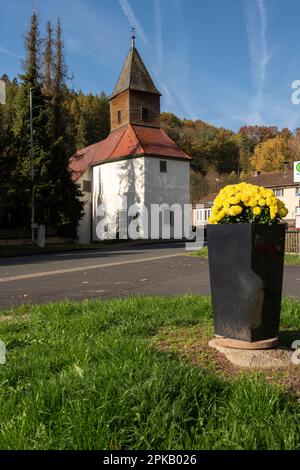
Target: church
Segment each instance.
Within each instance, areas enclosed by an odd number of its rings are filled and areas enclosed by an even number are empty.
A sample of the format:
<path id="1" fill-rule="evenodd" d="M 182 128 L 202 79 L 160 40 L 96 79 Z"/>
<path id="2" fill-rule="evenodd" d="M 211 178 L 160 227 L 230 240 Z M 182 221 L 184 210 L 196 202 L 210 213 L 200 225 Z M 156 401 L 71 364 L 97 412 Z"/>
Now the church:
<path id="1" fill-rule="evenodd" d="M 87 243 L 107 238 L 124 238 L 124 220 L 126 225 L 136 218 L 137 238 L 150 238 L 151 216 L 151 208 L 158 205 L 161 207 L 158 231 L 153 231 L 151 238 L 162 238 L 162 228 L 167 226 L 174 237 L 174 214 L 171 207 L 175 205 L 183 208 L 190 203 L 190 164 L 191 158 L 176 145 L 161 128 L 160 119 L 160 93 L 156 87 L 135 45 L 134 34 L 131 39 L 131 46 L 115 87 L 110 98 L 110 116 L 111 130 L 107 138 L 78 151 L 70 160 L 69 166 L 73 180 L 79 184 L 84 200 L 84 213 L 78 227 L 78 243 Z M 100 235 L 100 225 L 103 229 Z M 121 236 L 121 224 L 123 236 Z"/>

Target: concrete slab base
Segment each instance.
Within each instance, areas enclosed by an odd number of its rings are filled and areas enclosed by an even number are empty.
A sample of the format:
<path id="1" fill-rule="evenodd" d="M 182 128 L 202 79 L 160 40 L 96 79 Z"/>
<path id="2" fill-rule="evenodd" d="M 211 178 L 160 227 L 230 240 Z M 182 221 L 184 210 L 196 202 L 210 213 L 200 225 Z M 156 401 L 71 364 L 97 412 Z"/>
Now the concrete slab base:
<path id="1" fill-rule="evenodd" d="M 276 347 L 279 345 L 279 341 L 278 337 L 252 342 L 238 340 L 224 337 L 220 336 L 215 336 L 215 340 L 218 345 L 230 348 L 241 349 L 257 350 L 266 349 L 271 349 Z"/>
<path id="2" fill-rule="evenodd" d="M 208 342 L 209 346 L 215 349 L 226 357 L 227 360 L 237 367 L 257 369 L 265 370 L 270 369 L 284 369 L 289 367 L 292 363 L 292 352 L 290 349 L 282 347 L 278 347 L 274 349 L 262 349 L 258 350 L 240 349 L 220 345 L 219 339 L 213 339 Z"/>

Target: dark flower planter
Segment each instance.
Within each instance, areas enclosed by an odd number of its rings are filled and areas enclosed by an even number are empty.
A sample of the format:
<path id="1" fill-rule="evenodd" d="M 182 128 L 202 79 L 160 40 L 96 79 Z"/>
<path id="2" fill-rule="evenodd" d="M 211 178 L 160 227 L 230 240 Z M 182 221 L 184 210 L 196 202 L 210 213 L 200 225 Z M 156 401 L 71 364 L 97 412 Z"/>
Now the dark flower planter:
<path id="1" fill-rule="evenodd" d="M 279 224 L 271 226 L 260 224 L 237 224 L 208 225 L 208 248 L 212 301 L 215 330 L 216 335 L 232 339 L 249 342 L 262 341 L 266 339 L 278 337 L 280 317 L 283 274 L 285 235 L 285 224 Z"/>

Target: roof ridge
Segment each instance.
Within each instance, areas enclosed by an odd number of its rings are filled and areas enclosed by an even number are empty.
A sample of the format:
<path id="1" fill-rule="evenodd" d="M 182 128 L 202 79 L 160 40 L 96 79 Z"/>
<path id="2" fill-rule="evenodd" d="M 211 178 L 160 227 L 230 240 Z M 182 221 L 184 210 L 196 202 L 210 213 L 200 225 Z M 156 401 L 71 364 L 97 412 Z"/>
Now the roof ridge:
<path id="1" fill-rule="evenodd" d="M 125 125 L 123 125 L 123 126 L 113 130 L 109 132 L 109 133 L 105 138 L 81 148 L 76 150 L 72 156 L 69 158 L 71 158 L 75 157 L 80 158 L 80 152 L 87 150 L 93 147 L 94 146 L 99 145 L 99 143 L 103 142 L 109 138 L 112 134 L 116 133 L 122 129 L 123 128 L 127 127 L 126 123 Z"/>
<path id="2" fill-rule="evenodd" d="M 134 133 L 136 137 L 138 142 L 142 149 L 144 154 L 145 154 L 145 150 L 136 132 L 134 128 L 130 123 L 129 125 Z"/>
<path id="3" fill-rule="evenodd" d="M 108 157 L 109 158 L 114 152 L 123 136 L 127 128 L 127 125 L 126 128 L 124 125 L 123 127 L 123 131 L 120 135 L 120 136 L 116 144 L 113 149 L 110 153 Z M 116 130 L 118 130 L 122 129 L 122 127 L 118 129 Z M 111 135 L 111 134 L 112 133 L 108 134 Z"/>

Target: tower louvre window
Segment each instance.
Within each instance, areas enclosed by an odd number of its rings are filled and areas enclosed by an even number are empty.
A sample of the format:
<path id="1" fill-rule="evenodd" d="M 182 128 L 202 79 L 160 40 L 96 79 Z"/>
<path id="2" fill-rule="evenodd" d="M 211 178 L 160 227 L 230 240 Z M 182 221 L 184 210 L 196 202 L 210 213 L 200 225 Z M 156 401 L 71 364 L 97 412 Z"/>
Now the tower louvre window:
<path id="1" fill-rule="evenodd" d="M 120 112 L 120 110 L 117 112 L 117 116 L 118 124 L 120 124 L 122 120 L 121 110 Z"/>
<path id="2" fill-rule="evenodd" d="M 167 173 L 167 162 L 162 160 L 160 162 L 160 173 Z"/>
<path id="3" fill-rule="evenodd" d="M 141 112 L 141 120 L 146 121 L 149 119 L 149 112 L 148 108 L 142 107 Z"/>

